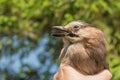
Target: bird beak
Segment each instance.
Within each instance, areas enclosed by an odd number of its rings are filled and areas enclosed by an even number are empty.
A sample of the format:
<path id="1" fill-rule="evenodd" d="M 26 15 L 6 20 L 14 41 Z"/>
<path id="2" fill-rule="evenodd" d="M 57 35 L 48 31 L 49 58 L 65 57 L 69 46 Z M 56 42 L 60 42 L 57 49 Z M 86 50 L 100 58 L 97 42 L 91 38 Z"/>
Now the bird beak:
<path id="1" fill-rule="evenodd" d="M 64 37 L 66 34 L 67 33 L 69 32 L 64 28 L 61 26 L 54 26 L 52 27 L 52 31 L 51 35 L 57 37 Z"/>
<path id="2" fill-rule="evenodd" d="M 75 37 L 79 37 L 77 35 L 66 29 L 62 26 L 54 26 L 52 27 L 52 31 L 51 35 L 57 37 L 62 37 L 66 36 Z"/>

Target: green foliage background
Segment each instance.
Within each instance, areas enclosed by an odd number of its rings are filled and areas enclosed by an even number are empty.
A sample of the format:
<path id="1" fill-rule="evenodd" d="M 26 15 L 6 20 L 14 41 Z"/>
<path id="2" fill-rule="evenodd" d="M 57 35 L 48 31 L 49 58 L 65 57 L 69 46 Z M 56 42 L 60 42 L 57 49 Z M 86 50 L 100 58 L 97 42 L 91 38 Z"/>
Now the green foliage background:
<path id="1" fill-rule="evenodd" d="M 43 38 L 43 36 L 47 34 L 48 35 L 50 34 L 50 30 L 53 25 L 64 25 L 71 21 L 76 20 L 82 20 L 91 24 L 94 25 L 100 29 L 104 31 L 108 44 L 107 48 L 108 52 L 108 60 L 110 65 L 110 69 L 113 75 L 113 80 L 120 80 L 120 0 L 0 0 L 0 51 L 1 51 L 3 48 L 3 44 L 2 37 L 7 36 L 8 38 L 6 42 L 9 46 L 10 54 L 14 54 L 14 52 L 19 50 L 26 45 L 22 45 L 18 48 L 11 49 L 12 37 L 12 36 L 17 35 L 19 39 L 21 42 L 27 39 L 31 42 L 32 42 L 31 47 L 31 49 L 34 49 L 38 40 Z M 48 44 L 47 45 L 47 49 L 51 52 L 53 57 L 53 61 L 56 63 L 57 58 L 59 54 L 59 53 L 56 54 L 57 51 L 58 53 L 61 47 L 62 47 L 61 42 L 61 40 L 57 39 L 52 38 L 54 37 L 49 36 Z M 43 80 L 48 80 L 50 76 L 48 76 Z M 0 54 L 0 58 L 4 55 L 1 55 L 2 51 Z M 7 76 L 8 72 L 4 74 Z M 42 75 L 47 75 L 47 73 L 46 73 Z M 16 78 L 15 78 L 15 80 L 20 80 Z M 55 44 L 52 42 L 56 42 Z"/>

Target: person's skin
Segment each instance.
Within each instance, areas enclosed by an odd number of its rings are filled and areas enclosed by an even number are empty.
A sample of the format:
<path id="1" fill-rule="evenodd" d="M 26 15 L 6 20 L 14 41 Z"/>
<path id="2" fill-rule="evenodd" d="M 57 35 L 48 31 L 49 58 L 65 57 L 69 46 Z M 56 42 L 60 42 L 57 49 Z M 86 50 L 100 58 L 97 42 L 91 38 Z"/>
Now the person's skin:
<path id="1" fill-rule="evenodd" d="M 61 65 L 58 72 L 56 73 L 53 80 L 111 80 L 112 76 L 112 74 L 108 71 L 110 70 L 104 70 L 101 72 L 95 75 L 85 75 L 81 74 L 78 72 L 73 68 L 69 66 L 63 65 Z"/>

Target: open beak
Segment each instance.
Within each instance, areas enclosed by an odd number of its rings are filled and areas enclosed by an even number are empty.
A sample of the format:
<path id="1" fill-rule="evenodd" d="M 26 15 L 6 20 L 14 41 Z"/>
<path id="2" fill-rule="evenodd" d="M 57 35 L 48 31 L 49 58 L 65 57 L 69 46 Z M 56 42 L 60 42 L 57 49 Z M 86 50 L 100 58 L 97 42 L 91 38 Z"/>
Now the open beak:
<path id="1" fill-rule="evenodd" d="M 61 26 L 54 26 L 53 28 L 52 26 L 52 31 L 51 35 L 57 37 L 61 37 L 68 36 L 73 37 L 77 37 L 79 36 L 75 34 Z M 58 32 L 57 33 L 57 31 L 58 31 Z"/>
<path id="2" fill-rule="evenodd" d="M 54 26 L 52 27 L 52 31 L 51 35 L 57 37 L 63 37 L 67 34 L 69 33 L 66 29 L 61 26 Z"/>

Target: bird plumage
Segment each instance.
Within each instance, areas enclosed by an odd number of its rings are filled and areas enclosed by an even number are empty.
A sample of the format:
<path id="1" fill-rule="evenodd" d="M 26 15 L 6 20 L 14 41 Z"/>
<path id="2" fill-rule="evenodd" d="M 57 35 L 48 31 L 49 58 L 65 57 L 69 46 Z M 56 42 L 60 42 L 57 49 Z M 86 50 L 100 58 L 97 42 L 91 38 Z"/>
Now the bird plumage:
<path id="1" fill-rule="evenodd" d="M 74 21 L 70 23 L 63 27 L 64 30 L 69 31 L 63 34 L 66 34 L 63 36 L 59 36 L 62 37 L 64 44 L 63 49 L 62 49 L 59 57 L 61 61 L 61 63 L 69 65 L 76 69 L 77 71 L 82 73 L 86 75 L 90 74 L 92 74 L 90 75 L 95 74 L 103 70 L 103 69 L 107 69 L 109 68 L 108 65 L 106 58 L 106 53 L 107 55 L 106 48 L 106 41 L 104 35 L 102 31 L 94 27 L 93 27 L 89 24 L 84 22 Z"/>

